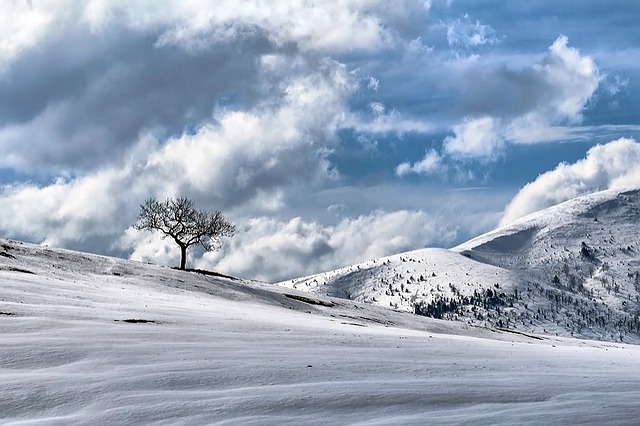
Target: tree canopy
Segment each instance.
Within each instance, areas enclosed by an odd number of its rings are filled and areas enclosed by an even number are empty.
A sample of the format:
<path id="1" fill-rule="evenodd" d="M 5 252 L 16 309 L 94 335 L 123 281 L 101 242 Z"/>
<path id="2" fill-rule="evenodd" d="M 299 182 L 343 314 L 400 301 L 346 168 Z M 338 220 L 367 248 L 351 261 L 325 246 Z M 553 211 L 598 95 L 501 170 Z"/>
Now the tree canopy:
<path id="1" fill-rule="evenodd" d="M 137 221 L 134 225 L 134 229 L 157 231 L 161 232 L 163 238 L 171 238 L 180 247 L 181 253 L 180 269 L 186 269 L 186 254 L 187 248 L 193 245 L 200 245 L 205 251 L 215 251 L 221 247 L 221 237 L 231 237 L 235 232 L 235 226 L 225 219 L 220 211 L 201 211 L 194 208 L 194 201 L 182 196 L 176 199 L 168 198 L 162 202 L 154 198 L 150 198 L 140 205 L 140 210 Z"/>

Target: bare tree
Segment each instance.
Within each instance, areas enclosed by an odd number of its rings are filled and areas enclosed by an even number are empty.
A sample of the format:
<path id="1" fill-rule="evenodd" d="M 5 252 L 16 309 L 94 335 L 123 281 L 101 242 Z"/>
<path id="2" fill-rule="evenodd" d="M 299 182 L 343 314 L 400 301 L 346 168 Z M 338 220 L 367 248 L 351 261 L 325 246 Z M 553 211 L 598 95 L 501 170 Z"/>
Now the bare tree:
<path id="1" fill-rule="evenodd" d="M 172 238 L 180 248 L 181 254 L 180 269 L 184 270 L 186 266 L 186 258 L 187 248 L 197 244 L 201 246 L 207 251 L 217 251 L 221 246 L 220 238 L 224 236 L 229 237 L 235 233 L 235 226 L 226 220 L 220 211 L 211 212 L 195 210 L 193 201 L 185 197 L 180 197 L 176 199 L 169 198 L 162 202 L 154 198 L 150 198 L 140 205 L 140 210 L 137 221 L 133 227 L 138 230 L 144 230 L 159 231 L 163 234 L 162 238 Z"/>

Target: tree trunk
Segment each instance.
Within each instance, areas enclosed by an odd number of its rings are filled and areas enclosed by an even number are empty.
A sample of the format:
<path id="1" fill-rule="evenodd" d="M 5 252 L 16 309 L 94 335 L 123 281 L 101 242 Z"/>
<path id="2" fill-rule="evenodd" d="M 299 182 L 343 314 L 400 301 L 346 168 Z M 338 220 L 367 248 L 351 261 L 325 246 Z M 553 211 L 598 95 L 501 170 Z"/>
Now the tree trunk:
<path id="1" fill-rule="evenodd" d="M 180 245 L 181 254 L 180 267 L 181 270 L 185 270 L 186 268 L 186 262 L 187 246 L 185 245 Z"/>

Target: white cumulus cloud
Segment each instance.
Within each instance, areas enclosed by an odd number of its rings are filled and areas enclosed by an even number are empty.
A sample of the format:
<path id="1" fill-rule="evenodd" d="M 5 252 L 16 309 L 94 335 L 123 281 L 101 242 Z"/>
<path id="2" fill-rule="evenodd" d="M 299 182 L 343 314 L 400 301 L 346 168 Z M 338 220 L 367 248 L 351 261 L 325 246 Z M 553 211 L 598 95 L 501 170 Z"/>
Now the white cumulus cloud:
<path id="1" fill-rule="evenodd" d="M 18 56 L 22 50 L 32 47 L 43 37 L 52 21 L 52 15 L 50 10 L 40 8 L 40 7 L 34 9 L 30 2 L 24 1 L 13 2 L 5 1 L 0 4 L 0 75 L 4 66 Z"/>
<path id="2" fill-rule="evenodd" d="M 478 118 L 466 120 L 462 123 L 453 127 L 454 136 L 450 136 L 444 139 L 443 149 L 446 154 L 456 157 L 466 158 L 470 157 L 486 160 L 494 159 L 498 154 L 503 145 L 503 141 L 499 131 L 499 125 L 493 117 L 486 116 Z"/>
<path id="3" fill-rule="evenodd" d="M 396 173 L 399 176 L 403 176 L 411 173 L 422 174 L 433 174 L 442 170 L 442 157 L 433 149 L 426 152 L 423 159 L 415 163 L 404 162 L 397 166 Z"/>
<path id="4" fill-rule="evenodd" d="M 601 190 L 631 186 L 640 184 L 640 144 L 632 139 L 623 138 L 601 145 L 597 145 L 589 150 L 585 158 L 572 164 L 561 163 L 556 168 L 541 175 L 534 181 L 524 186 L 509 203 L 500 222 L 506 224 L 511 222 L 530 213 L 535 212 L 578 196 Z"/>
<path id="5" fill-rule="evenodd" d="M 375 212 L 354 218 L 344 218 L 335 225 L 329 226 L 296 218 L 286 221 L 265 217 L 257 217 L 249 220 L 223 248 L 220 252 L 206 253 L 196 265 L 209 268 L 215 265 L 217 270 L 233 275 L 249 277 L 273 282 L 337 268 L 364 260 L 422 247 L 432 241 L 449 242 L 455 238 L 456 232 L 453 226 L 445 224 L 441 217 L 420 211 L 399 210 L 392 212 Z M 144 260 L 143 252 L 138 252 L 135 257 Z M 158 248 L 147 248 L 149 252 L 158 252 Z"/>

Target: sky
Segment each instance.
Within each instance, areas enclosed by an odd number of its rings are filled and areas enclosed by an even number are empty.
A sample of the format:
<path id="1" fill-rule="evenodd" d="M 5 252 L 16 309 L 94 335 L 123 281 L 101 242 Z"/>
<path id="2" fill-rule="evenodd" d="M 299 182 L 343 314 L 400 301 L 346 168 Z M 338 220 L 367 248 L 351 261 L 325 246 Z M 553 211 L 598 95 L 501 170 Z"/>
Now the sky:
<path id="1" fill-rule="evenodd" d="M 236 225 L 237 233 L 216 252 L 190 251 L 189 265 L 272 282 L 324 271 L 372 258 L 424 247 L 450 247 L 527 214 L 589 192 L 640 184 L 640 25 L 640 4 L 636 1 L 585 1 L 331 0 L 317 1 L 155 0 L 0 0 L 0 151 L 0 235 L 21 240 L 175 266 L 180 256 L 176 245 L 153 234 L 132 229 L 144 199 L 188 196 L 200 209 L 219 210 Z"/>

